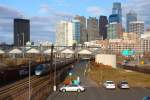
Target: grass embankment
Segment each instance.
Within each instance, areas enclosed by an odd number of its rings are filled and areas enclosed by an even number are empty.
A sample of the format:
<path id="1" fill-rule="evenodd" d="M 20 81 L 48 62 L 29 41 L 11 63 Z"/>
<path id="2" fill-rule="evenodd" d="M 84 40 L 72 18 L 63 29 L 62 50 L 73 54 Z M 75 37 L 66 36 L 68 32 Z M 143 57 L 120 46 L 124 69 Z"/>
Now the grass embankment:
<path id="1" fill-rule="evenodd" d="M 88 74 L 88 76 L 98 84 L 105 82 L 107 80 L 112 80 L 116 83 L 117 83 L 122 80 L 124 80 L 128 81 L 131 87 L 150 87 L 150 74 L 145 74 L 132 71 L 128 71 L 123 69 L 114 69 L 109 66 L 106 66 L 101 64 L 97 64 L 93 62 L 91 64 L 91 70 Z"/>

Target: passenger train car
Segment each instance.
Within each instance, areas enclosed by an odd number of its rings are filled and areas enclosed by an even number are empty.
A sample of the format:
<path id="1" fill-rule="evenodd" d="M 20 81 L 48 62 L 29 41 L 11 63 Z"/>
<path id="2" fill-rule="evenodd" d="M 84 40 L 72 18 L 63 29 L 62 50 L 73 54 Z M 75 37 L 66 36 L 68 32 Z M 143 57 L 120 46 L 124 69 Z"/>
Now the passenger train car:
<path id="1" fill-rule="evenodd" d="M 50 64 L 41 64 L 37 66 L 35 70 L 35 75 L 39 76 L 37 75 L 43 75 L 49 72 L 50 70 Z"/>
<path id="2" fill-rule="evenodd" d="M 52 66 L 52 68 L 50 64 L 51 63 L 41 64 L 37 65 L 35 69 L 35 75 L 40 76 L 46 74 L 48 74 L 48 72 L 53 71 L 54 71 L 56 65 L 56 70 L 58 70 L 69 64 L 73 63 L 74 61 L 74 59 L 69 59 L 67 60 L 62 60 L 58 61 L 60 60 L 54 61 L 54 62 Z"/>

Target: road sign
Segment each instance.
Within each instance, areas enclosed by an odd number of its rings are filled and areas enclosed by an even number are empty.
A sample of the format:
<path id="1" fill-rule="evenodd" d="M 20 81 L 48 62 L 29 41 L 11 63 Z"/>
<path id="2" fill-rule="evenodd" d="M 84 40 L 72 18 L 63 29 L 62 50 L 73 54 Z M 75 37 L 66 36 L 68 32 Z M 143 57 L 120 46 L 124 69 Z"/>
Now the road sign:
<path id="1" fill-rule="evenodd" d="M 127 50 L 124 50 L 120 53 L 124 56 L 131 56 L 135 54 L 135 51 L 134 51 L 130 49 L 125 49 Z"/>

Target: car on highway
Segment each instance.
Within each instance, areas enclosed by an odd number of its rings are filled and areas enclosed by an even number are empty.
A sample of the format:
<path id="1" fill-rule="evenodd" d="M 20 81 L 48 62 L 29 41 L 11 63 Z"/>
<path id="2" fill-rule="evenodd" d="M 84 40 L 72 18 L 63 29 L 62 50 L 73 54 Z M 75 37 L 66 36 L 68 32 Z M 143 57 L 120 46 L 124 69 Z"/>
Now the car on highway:
<path id="1" fill-rule="evenodd" d="M 105 87 L 103 88 L 110 89 L 115 89 L 116 87 L 115 83 L 112 81 L 107 81 L 105 82 L 104 82 L 103 86 Z"/>
<path id="2" fill-rule="evenodd" d="M 66 85 L 62 86 L 59 90 L 59 91 L 64 92 L 81 92 L 85 91 L 85 88 L 83 86 L 77 85 Z"/>
<path id="3" fill-rule="evenodd" d="M 123 89 L 129 89 L 130 87 L 127 81 L 120 81 L 118 84 L 118 88 Z"/>
<path id="4" fill-rule="evenodd" d="M 150 100 L 150 96 L 146 96 L 141 100 Z"/>

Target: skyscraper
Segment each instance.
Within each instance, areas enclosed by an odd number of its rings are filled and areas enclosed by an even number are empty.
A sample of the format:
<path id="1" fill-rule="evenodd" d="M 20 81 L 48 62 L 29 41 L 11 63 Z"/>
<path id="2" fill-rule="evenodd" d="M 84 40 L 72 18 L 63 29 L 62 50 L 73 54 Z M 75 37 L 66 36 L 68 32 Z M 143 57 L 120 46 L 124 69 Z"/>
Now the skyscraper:
<path id="1" fill-rule="evenodd" d="M 144 33 L 144 21 L 133 21 L 129 23 L 129 32 L 132 32 L 138 34 L 140 37 L 142 33 L 143 35 Z"/>
<path id="2" fill-rule="evenodd" d="M 107 37 L 107 25 L 108 23 L 107 16 L 100 16 L 99 21 L 99 33 L 100 37 L 102 37 L 104 39 L 108 38 Z"/>
<path id="3" fill-rule="evenodd" d="M 56 31 L 56 45 L 63 46 L 71 46 L 75 43 L 78 44 L 80 43 L 80 21 L 78 20 L 75 20 L 71 21 L 60 21 L 57 26 Z"/>
<path id="4" fill-rule="evenodd" d="M 98 19 L 95 17 L 89 17 L 87 20 L 87 29 L 88 37 L 88 41 L 90 41 L 95 40 L 100 38 L 99 33 L 98 23 Z"/>
<path id="5" fill-rule="evenodd" d="M 122 23 L 122 12 L 121 3 L 117 2 L 114 2 L 113 5 L 112 14 L 117 14 L 119 17 L 119 23 Z"/>
<path id="6" fill-rule="evenodd" d="M 82 44 L 87 41 L 87 37 L 86 26 L 86 18 L 83 16 L 77 16 L 79 15 L 75 16 L 74 20 L 75 19 L 80 21 L 80 43 Z"/>
<path id="7" fill-rule="evenodd" d="M 126 29 L 127 27 L 126 31 L 129 32 L 129 23 L 133 21 L 137 21 L 137 14 L 131 11 L 128 13 L 127 12 L 126 19 Z"/>
<path id="8" fill-rule="evenodd" d="M 115 22 L 120 23 L 119 15 L 117 14 L 111 14 L 109 17 L 109 23 L 111 23 Z"/>
<path id="9" fill-rule="evenodd" d="M 26 42 L 30 41 L 30 21 L 26 19 L 14 19 L 14 45 L 17 46 L 23 46 L 27 43 Z"/>
<path id="10" fill-rule="evenodd" d="M 61 21 L 57 24 L 56 31 L 56 45 L 63 46 L 69 45 L 68 40 L 69 37 L 67 36 L 71 36 L 69 35 L 72 33 L 68 34 L 69 32 L 67 31 L 70 31 L 68 28 L 70 24 L 69 22 L 65 21 Z M 70 37 L 70 40 L 72 40 L 72 37 Z M 71 44 L 72 44 L 72 43 L 71 42 Z"/>
<path id="11" fill-rule="evenodd" d="M 120 24 L 121 23 L 114 22 L 113 23 L 109 23 L 107 27 L 107 39 L 118 39 L 122 37 L 122 28 Z"/>
<path id="12" fill-rule="evenodd" d="M 72 27 L 73 31 L 72 29 L 73 33 L 73 43 L 80 44 L 80 21 L 78 20 L 72 20 L 72 25 L 73 29 Z"/>

